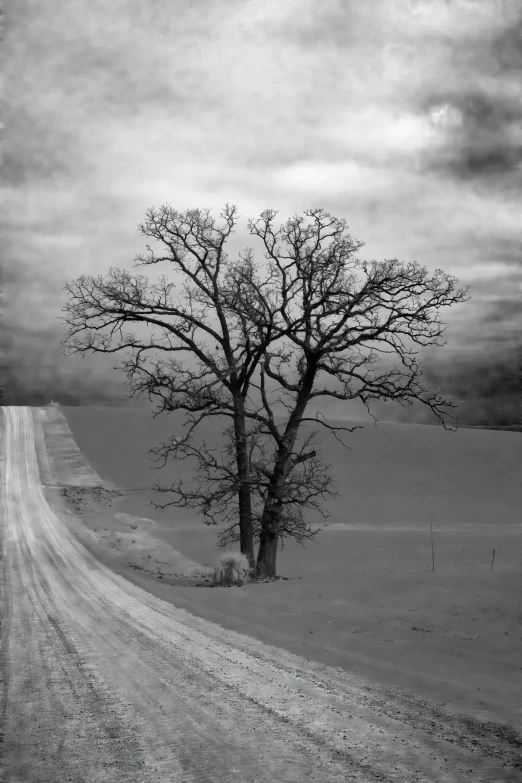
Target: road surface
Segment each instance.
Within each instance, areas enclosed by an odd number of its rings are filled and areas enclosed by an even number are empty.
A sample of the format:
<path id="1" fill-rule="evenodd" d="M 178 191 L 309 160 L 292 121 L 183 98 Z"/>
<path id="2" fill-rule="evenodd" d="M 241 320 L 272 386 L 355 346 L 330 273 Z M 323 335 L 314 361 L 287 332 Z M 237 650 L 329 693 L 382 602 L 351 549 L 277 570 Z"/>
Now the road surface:
<path id="1" fill-rule="evenodd" d="M 490 729 L 478 732 L 455 719 L 398 694 L 393 698 L 340 671 L 298 657 L 214 625 L 165 603 L 102 566 L 80 545 L 46 501 L 40 484 L 31 409 L 19 407 L 3 408 L 2 481 L 3 592 L 2 627 L 3 741 L 0 745 L 2 779 L 9 783 L 117 783 L 224 783 L 329 781 L 429 781 L 433 783 L 518 781 L 515 747 Z"/>

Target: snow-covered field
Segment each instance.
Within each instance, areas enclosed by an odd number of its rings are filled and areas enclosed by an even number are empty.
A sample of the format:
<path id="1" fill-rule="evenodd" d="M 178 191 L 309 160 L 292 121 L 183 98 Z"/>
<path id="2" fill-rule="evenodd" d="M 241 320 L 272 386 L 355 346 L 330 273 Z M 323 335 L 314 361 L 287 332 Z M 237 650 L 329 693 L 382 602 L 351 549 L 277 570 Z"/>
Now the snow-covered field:
<path id="1" fill-rule="evenodd" d="M 377 686 L 359 675 L 281 649 L 275 630 L 273 644 L 262 644 L 253 623 L 241 621 L 253 595 L 273 614 L 288 600 L 287 585 L 293 589 L 293 614 L 298 616 L 310 587 L 318 588 L 317 575 L 268 584 L 212 589 L 163 584 L 144 573 L 139 587 L 96 558 L 83 546 L 78 530 L 85 525 L 62 490 L 74 487 L 76 465 L 67 476 L 60 457 L 51 455 L 47 489 L 42 483 L 34 438 L 40 422 L 35 411 L 22 408 L 3 408 L 2 533 L 5 591 L 2 609 L 2 657 L 5 691 L 2 762 L 6 781 L 102 780 L 107 781 L 341 781 L 516 781 L 520 773 L 520 737 L 513 729 L 469 720 L 448 709 L 390 687 Z M 78 509 L 85 516 L 104 509 L 107 520 L 114 511 L 100 495 L 118 491 L 105 485 L 91 456 L 91 484 L 79 483 L 92 497 L 91 510 Z M 205 619 L 205 607 L 227 609 L 218 596 L 235 596 L 241 634 Z M 339 596 L 345 618 L 368 598 L 355 592 Z M 184 610 L 182 597 L 191 594 L 196 605 L 192 614 Z M 347 629 L 342 643 L 348 652 L 357 635 Z M 69 454 L 67 431 L 62 429 L 62 454 Z M 322 634 L 324 616 L 311 631 Z M 427 639 L 430 628 L 412 630 Z M 357 620 L 374 621 L 362 613 Z"/>

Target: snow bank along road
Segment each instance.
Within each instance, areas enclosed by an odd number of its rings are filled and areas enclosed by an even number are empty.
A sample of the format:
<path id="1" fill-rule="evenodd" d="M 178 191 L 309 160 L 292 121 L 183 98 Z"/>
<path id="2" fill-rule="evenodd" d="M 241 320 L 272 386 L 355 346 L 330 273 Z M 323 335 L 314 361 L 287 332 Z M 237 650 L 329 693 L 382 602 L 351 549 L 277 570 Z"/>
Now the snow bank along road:
<path id="1" fill-rule="evenodd" d="M 38 472 L 31 409 L 3 408 L 2 534 L 3 540 L 2 665 L 4 696 L 1 778 L 18 783 L 103 782 L 191 782 L 354 781 L 517 781 L 515 748 L 491 729 L 475 730 L 458 719 L 397 694 L 392 696 L 336 670 L 303 659 L 192 616 L 156 598 L 103 567 L 84 550 L 45 501 Z"/>

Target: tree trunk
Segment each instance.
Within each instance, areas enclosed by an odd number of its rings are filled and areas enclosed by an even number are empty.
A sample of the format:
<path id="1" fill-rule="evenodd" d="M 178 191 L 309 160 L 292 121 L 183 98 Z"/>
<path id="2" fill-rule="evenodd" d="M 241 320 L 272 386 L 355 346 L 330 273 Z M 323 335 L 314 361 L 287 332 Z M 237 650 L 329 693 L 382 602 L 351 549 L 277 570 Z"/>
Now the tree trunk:
<path id="1" fill-rule="evenodd" d="M 240 545 L 240 552 L 246 556 L 251 566 L 255 566 L 252 514 L 250 479 L 250 473 L 243 399 L 239 396 L 235 401 L 234 427 L 236 450 L 236 461 L 238 473 L 239 485 L 238 493 L 239 511 Z"/>
<path id="2" fill-rule="evenodd" d="M 302 417 L 308 403 L 316 374 L 316 364 L 309 362 L 302 380 L 301 388 L 298 394 L 295 406 L 289 418 L 285 431 L 282 444 L 277 454 L 266 501 L 261 520 L 260 544 L 256 566 L 256 576 L 276 576 L 276 558 L 280 527 L 279 523 L 283 507 L 284 493 L 284 484 L 290 468 L 290 461 L 295 444 Z"/>
<path id="3" fill-rule="evenodd" d="M 275 533 L 267 530 L 261 530 L 260 541 L 256 569 L 256 574 L 257 578 L 276 577 L 276 560 L 279 536 Z"/>

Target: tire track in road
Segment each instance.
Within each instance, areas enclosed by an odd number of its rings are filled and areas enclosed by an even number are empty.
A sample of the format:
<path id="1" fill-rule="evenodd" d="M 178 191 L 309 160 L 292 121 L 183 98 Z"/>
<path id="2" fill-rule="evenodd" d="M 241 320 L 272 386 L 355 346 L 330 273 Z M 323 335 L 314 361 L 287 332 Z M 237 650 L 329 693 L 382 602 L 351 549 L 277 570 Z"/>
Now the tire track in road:
<path id="1" fill-rule="evenodd" d="M 150 783 L 222 783 L 336 781 L 420 781 L 442 783 L 516 781 L 517 771 L 473 750 L 430 735 L 419 709 L 416 727 L 414 706 L 405 718 L 395 714 L 390 698 L 368 704 L 368 687 L 360 680 L 316 664 L 209 623 L 154 597 L 101 565 L 79 543 L 44 499 L 38 471 L 31 411 L 25 408 L 5 408 L 5 461 L 3 475 L 3 549 L 7 598 L 7 622 L 2 649 L 7 685 L 3 770 L 7 782 Z"/>

